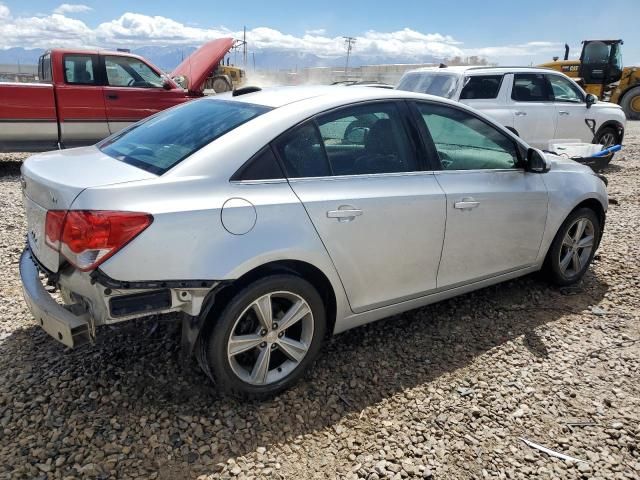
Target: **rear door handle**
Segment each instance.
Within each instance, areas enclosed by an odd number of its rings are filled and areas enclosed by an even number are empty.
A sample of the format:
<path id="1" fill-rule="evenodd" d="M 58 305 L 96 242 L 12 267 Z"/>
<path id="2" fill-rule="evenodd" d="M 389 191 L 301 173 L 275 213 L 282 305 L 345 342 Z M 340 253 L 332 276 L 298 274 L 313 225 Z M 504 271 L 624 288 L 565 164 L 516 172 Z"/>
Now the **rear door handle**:
<path id="1" fill-rule="evenodd" d="M 477 208 L 480 204 L 480 202 L 479 202 L 474 199 L 470 197 L 466 197 L 468 198 L 463 198 L 463 199 L 454 203 L 454 208 L 463 210 Z"/>
<path id="2" fill-rule="evenodd" d="M 344 205 L 335 210 L 327 211 L 327 218 L 335 218 L 342 222 L 348 222 L 354 220 L 356 216 L 360 216 L 364 213 L 361 209 L 358 209 L 349 205 Z"/>
<path id="3" fill-rule="evenodd" d="M 106 95 L 107 99 L 109 99 L 113 100 L 118 99 L 118 95 L 116 94 L 108 94 Z"/>
<path id="4" fill-rule="evenodd" d="M 565 115 L 565 116 L 570 114 L 570 112 L 566 111 L 559 111 L 559 113 L 558 111 L 559 115 Z"/>
<path id="5" fill-rule="evenodd" d="M 517 116 L 526 116 L 527 114 L 526 112 L 520 111 L 516 111 L 515 114 Z"/>

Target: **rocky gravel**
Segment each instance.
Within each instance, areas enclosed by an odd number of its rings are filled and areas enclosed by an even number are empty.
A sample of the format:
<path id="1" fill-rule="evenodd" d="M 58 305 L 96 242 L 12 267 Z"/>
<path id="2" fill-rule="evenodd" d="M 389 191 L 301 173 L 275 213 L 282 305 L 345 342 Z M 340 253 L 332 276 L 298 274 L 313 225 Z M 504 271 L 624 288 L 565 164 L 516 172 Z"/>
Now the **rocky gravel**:
<path id="1" fill-rule="evenodd" d="M 0 478 L 49 479 L 315 478 L 376 479 L 567 478 L 622 479 L 640 478 L 640 122 L 629 123 L 625 149 L 607 170 L 611 199 L 605 235 L 594 264 L 580 285 L 562 289 L 551 287 L 536 275 L 512 281 L 347 332 L 328 341 L 316 366 L 296 387 L 264 403 L 243 403 L 220 396 L 194 364 L 182 369 L 179 361 L 179 329 L 171 321 L 142 320 L 100 330 L 97 344 L 68 351 L 35 326 L 21 296 L 17 265 L 24 240 L 24 225 L 19 186 L 19 166 L 23 155 L 2 155 L 0 172 Z M 582 461 L 561 460 L 526 445 L 521 437 Z"/>

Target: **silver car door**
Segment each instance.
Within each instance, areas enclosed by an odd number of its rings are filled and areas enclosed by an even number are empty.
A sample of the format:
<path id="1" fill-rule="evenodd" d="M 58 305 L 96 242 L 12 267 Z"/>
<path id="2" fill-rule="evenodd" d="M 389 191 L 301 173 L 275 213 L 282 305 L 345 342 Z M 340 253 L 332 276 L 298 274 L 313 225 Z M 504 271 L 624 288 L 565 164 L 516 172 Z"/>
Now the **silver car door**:
<path id="1" fill-rule="evenodd" d="M 418 102 L 416 106 L 432 138 L 443 168 L 435 175 L 447 196 L 446 233 L 437 281 L 438 289 L 475 281 L 533 265 L 538 255 L 547 217 L 547 191 L 541 175 L 527 172 L 520 168 L 522 155 L 514 141 L 495 127 L 469 112 L 455 107 Z"/>
<path id="2" fill-rule="evenodd" d="M 345 288 L 352 310 L 359 312 L 417 297 L 436 288 L 436 279 L 444 235 L 445 217 L 445 197 L 432 172 L 420 171 L 415 145 L 407 134 L 402 105 L 385 102 L 349 106 L 321 116 L 297 128 L 276 141 L 274 145 L 286 171 L 291 187 L 300 199 L 333 261 Z"/>

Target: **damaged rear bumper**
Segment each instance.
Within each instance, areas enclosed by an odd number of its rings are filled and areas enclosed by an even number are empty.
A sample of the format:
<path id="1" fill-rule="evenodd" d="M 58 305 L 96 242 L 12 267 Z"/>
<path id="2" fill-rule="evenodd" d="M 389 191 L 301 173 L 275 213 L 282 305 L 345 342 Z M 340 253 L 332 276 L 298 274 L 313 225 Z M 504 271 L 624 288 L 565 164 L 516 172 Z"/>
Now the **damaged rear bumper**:
<path id="1" fill-rule="evenodd" d="M 56 302 L 46 290 L 41 282 L 38 269 L 31 257 L 31 252 L 27 248 L 21 255 L 19 266 L 24 297 L 29 309 L 39 325 L 51 336 L 68 347 L 72 348 L 90 342 L 90 317 L 88 312 L 76 314 L 72 311 L 74 306 L 65 307 Z"/>

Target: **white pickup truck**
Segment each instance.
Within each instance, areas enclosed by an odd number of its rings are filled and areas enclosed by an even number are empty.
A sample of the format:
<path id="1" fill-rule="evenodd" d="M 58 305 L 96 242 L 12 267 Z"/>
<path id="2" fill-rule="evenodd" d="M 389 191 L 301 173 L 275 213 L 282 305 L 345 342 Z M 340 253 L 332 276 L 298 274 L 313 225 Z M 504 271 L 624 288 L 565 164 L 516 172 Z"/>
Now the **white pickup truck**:
<path id="1" fill-rule="evenodd" d="M 487 114 L 521 137 L 533 147 L 548 149 L 550 142 L 565 140 L 599 143 L 606 147 L 622 143 L 626 121 L 623 110 L 616 104 L 598 101 L 596 96 L 584 92 L 574 81 L 565 75 L 545 68 L 509 67 L 423 67 L 404 73 L 396 89 L 430 94 L 459 101 Z"/>

